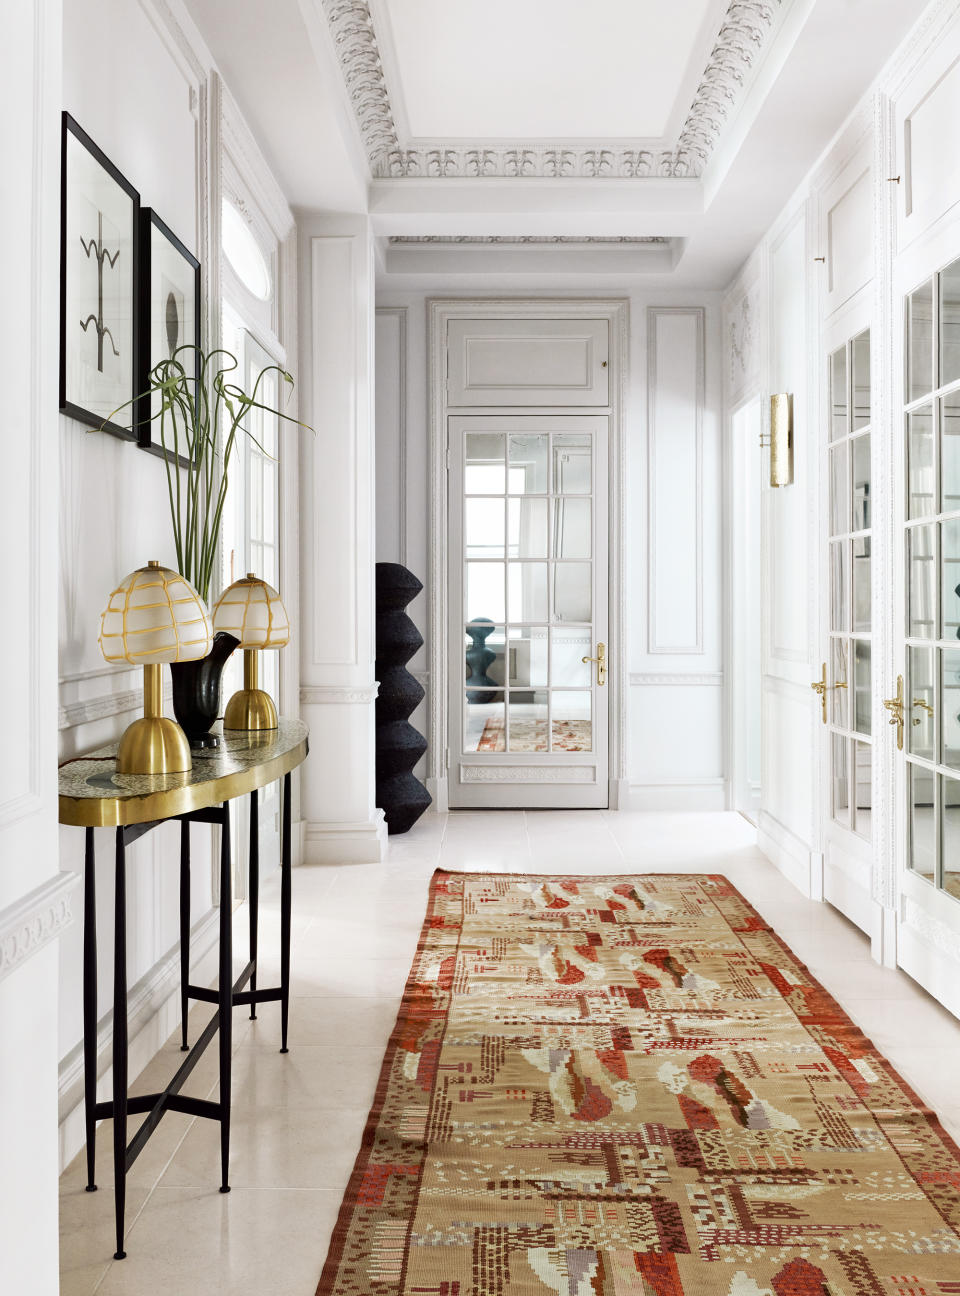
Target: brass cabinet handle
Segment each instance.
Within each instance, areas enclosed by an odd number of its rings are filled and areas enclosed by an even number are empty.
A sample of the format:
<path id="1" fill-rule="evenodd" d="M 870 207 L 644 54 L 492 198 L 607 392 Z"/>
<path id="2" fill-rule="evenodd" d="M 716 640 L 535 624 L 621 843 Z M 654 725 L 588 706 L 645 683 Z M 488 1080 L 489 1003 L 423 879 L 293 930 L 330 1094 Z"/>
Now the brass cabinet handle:
<path id="1" fill-rule="evenodd" d="M 903 676 L 898 674 L 897 681 L 897 695 L 893 698 L 884 700 L 883 705 L 891 713 L 890 724 L 897 726 L 897 742 L 898 750 L 903 751 L 904 713 Z"/>
<path id="2" fill-rule="evenodd" d="M 597 646 L 597 653 L 596 657 L 586 656 L 581 657 L 584 664 L 596 662 L 597 666 L 597 682 L 598 686 L 605 686 L 607 674 L 606 651 L 606 647 L 604 643 L 600 642 Z"/>
<path id="3" fill-rule="evenodd" d="M 827 680 L 827 667 L 825 661 L 822 665 L 822 671 L 820 680 L 811 683 L 811 689 L 817 693 L 820 699 L 822 714 L 822 724 L 827 725 L 827 693 L 828 689 Z"/>

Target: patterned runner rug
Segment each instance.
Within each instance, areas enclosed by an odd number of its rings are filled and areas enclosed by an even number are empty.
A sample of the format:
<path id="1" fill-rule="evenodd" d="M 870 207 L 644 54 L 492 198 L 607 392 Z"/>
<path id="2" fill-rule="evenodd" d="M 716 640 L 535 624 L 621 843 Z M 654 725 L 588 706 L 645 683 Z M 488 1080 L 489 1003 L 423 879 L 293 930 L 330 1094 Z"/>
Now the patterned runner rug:
<path id="1" fill-rule="evenodd" d="M 588 720 L 553 721 L 553 750 L 572 751 L 590 751 L 592 747 L 592 722 Z M 512 752 L 544 752 L 548 750 L 546 721 L 512 719 L 510 729 L 510 747 Z M 505 722 L 501 717 L 491 717 L 486 721 L 483 732 L 477 746 L 478 751 L 502 752 L 506 750 Z"/>
<path id="2" fill-rule="evenodd" d="M 319 1288 L 320 1296 L 863 1296 L 946 1296 L 960 1290 L 960 1153 L 933 1116 L 744 899 L 721 876 L 539 877 L 437 872 L 423 934 Z"/>

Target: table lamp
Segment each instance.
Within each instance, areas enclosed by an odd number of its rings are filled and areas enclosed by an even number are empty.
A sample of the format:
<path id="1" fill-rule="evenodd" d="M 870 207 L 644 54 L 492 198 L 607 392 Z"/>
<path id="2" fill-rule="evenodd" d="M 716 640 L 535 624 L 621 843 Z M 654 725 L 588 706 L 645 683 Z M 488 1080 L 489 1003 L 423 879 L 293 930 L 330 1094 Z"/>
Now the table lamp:
<path id="1" fill-rule="evenodd" d="M 213 610 L 214 631 L 227 631 L 237 637 L 244 652 L 244 687 L 231 697 L 224 714 L 224 729 L 243 730 L 266 730 L 278 728 L 278 716 L 274 701 L 258 686 L 258 654 L 259 650 L 284 647 L 289 641 L 290 632 L 288 615 L 277 591 L 253 573 L 248 573 L 246 577 L 235 582 L 224 591 Z"/>
<path id="2" fill-rule="evenodd" d="M 188 771 L 193 767 L 188 740 L 178 724 L 162 714 L 162 664 L 200 659 L 210 651 L 212 636 L 207 612 L 195 589 L 179 574 L 154 560 L 127 576 L 113 592 L 101 617 L 100 647 L 105 660 L 112 663 L 126 662 L 144 667 L 144 715 L 129 726 L 121 738 L 117 755 L 117 773 L 153 775 Z"/>

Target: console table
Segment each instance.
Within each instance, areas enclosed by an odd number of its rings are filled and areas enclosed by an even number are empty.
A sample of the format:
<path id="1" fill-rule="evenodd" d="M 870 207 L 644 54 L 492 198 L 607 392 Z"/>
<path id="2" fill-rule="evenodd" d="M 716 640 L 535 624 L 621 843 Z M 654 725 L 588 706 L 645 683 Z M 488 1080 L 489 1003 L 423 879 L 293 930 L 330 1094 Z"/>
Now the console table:
<path id="1" fill-rule="evenodd" d="M 179 1111 L 221 1122 L 221 1192 L 229 1192 L 228 1175 L 231 1098 L 232 1007 L 249 1004 L 252 1019 L 260 1002 L 281 1002 L 281 1053 L 287 1053 L 291 919 L 291 825 L 290 774 L 308 755 L 308 728 L 301 721 L 280 719 L 277 730 L 254 732 L 220 730 L 221 746 L 194 752 L 191 772 L 158 776 L 119 775 L 116 771 L 116 743 L 64 763 L 59 770 L 59 822 L 85 828 L 83 951 L 84 1054 L 87 1192 L 94 1191 L 96 1121 L 113 1119 L 117 1259 L 124 1258 L 125 1177 L 166 1111 Z M 180 934 L 182 1049 L 187 1055 L 163 1092 L 133 1097 L 128 1092 L 127 972 L 126 961 L 126 847 L 162 822 L 180 821 Z M 219 973 L 217 989 L 191 985 L 189 979 L 190 895 L 190 824 L 213 823 L 221 827 L 219 882 Z M 113 990 L 112 1101 L 97 1102 L 97 955 L 94 828 L 115 827 L 114 983 Z M 283 779 L 281 845 L 281 971 L 279 987 L 257 986 L 259 859 L 258 788 Z M 249 900 L 249 961 L 232 985 L 232 877 L 229 800 L 250 795 Z M 179 1092 L 214 1035 L 219 1035 L 219 1101 L 200 1100 Z M 216 1012 L 191 1049 L 187 1041 L 187 1015 L 190 998 L 216 1004 Z M 127 1143 L 127 1117 L 146 1113 L 146 1119 Z"/>

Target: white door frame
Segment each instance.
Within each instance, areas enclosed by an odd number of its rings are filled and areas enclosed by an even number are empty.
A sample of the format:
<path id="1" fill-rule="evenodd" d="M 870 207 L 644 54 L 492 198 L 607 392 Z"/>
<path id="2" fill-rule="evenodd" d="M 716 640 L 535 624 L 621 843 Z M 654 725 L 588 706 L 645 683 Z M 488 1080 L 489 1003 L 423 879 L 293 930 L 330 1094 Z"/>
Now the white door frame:
<path id="1" fill-rule="evenodd" d="M 455 319 L 604 319 L 610 328 L 609 485 L 609 807 L 614 810 L 627 804 L 625 763 L 627 676 L 625 655 L 623 485 L 625 466 L 622 428 L 628 340 L 628 304 L 625 299 L 509 298 L 428 299 L 427 303 L 429 427 L 429 663 L 428 784 L 437 812 L 448 809 L 449 729 L 448 547 L 446 338 L 448 321 Z"/>
<path id="2" fill-rule="evenodd" d="M 728 701 L 728 806 L 757 823 L 762 801 L 762 784 L 751 780 L 748 713 L 751 688 L 755 687 L 759 716 L 761 749 L 757 756 L 762 770 L 762 711 L 763 707 L 762 612 L 763 592 L 762 559 L 759 553 L 756 587 L 751 590 L 746 562 L 752 540 L 760 552 L 763 523 L 761 432 L 763 428 L 763 409 L 759 389 L 753 385 L 730 410 L 726 420 L 729 463 L 729 518 L 726 548 L 729 596 Z M 749 640 L 751 611 L 755 611 L 757 671 L 753 685 L 749 676 Z M 750 442 L 750 428 L 741 433 L 740 422 L 751 408 L 756 406 L 756 442 Z M 757 494 L 751 511 L 749 492 L 755 486 Z M 755 466 L 759 475 L 751 476 Z M 750 522 L 756 525 L 751 533 Z"/>

